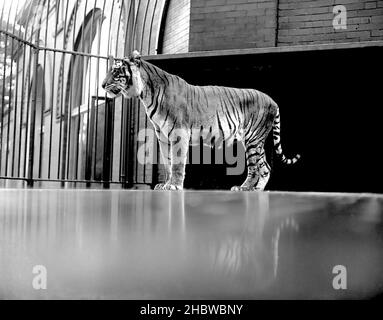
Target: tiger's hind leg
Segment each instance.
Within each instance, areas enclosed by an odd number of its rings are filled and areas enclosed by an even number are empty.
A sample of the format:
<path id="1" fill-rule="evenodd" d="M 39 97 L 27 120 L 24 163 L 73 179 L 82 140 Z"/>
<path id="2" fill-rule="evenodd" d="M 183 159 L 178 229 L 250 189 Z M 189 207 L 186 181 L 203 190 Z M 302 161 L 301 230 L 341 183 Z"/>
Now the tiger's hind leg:
<path id="1" fill-rule="evenodd" d="M 246 146 L 246 143 L 245 145 L 246 149 L 247 171 L 247 177 L 243 184 L 240 186 L 235 186 L 230 189 L 233 191 L 250 191 L 255 190 L 254 188 L 258 182 L 259 178 L 258 172 L 257 159 L 259 156 L 259 147 L 255 144 L 251 144 Z"/>
<path id="2" fill-rule="evenodd" d="M 264 190 L 270 178 L 271 168 L 269 164 L 267 162 L 264 148 L 262 147 L 258 161 L 257 165 L 259 178 L 257 183 L 255 187 L 256 190 Z"/>
<path id="3" fill-rule="evenodd" d="M 264 147 L 263 144 L 249 144 L 246 146 L 247 168 L 248 172 L 247 177 L 243 184 L 240 186 L 235 186 L 230 189 L 233 191 L 249 191 L 264 190 L 265 187 L 270 177 L 270 167 L 266 160 Z"/>

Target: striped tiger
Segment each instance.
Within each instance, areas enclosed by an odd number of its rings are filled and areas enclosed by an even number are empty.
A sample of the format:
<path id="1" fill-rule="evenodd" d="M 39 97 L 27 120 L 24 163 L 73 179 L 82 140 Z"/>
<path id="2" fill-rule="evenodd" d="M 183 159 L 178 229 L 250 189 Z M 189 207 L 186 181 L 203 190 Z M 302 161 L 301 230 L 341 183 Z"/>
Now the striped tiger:
<path id="1" fill-rule="evenodd" d="M 146 114 L 155 128 L 167 175 L 166 181 L 155 186 L 155 190 L 182 190 L 185 176 L 185 167 L 189 145 L 199 144 L 202 131 L 207 130 L 213 138 L 211 143 L 220 144 L 225 140 L 230 142 L 236 139 L 244 144 L 246 153 L 247 177 L 241 186 L 235 186 L 230 190 L 237 191 L 243 191 L 264 190 L 270 176 L 270 167 L 266 160 L 264 147 L 266 138 L 272 129 L 275 151 L 283 163 L 288 165 L 296 163 L 301 155 L 289 159 L 283 154 L 280 138 L 280 117 L 278 105 L 267 95 L 255 89 L 240 89 L 217 86 L 193 86 L 178 76 L 170 74 L 148 62 L 143 60 L 138 52 L 134 51 L 128 58 L 115 60 L 102 85 L 104 89 L 112 98 L 121 94 L 127 98 L 136 97 L 140 99 L 145 108 Z"/>

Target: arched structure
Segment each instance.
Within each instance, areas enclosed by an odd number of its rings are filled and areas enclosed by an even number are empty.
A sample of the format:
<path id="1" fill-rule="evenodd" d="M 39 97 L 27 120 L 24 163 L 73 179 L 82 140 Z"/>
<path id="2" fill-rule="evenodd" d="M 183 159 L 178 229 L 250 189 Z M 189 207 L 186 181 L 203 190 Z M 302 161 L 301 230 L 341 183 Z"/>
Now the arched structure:
<path id="1" fill-rule="evenodd" d="M 15 146 L 11 152 L 1 154 L 2 163 L 14 163 L 12 170 L 1 165 L 0 175 L 27 181 L 32 185 L 33 181 L 90 182 L 122 183 L 128 185 L 139 183 L 152 184 L 153 168 L 137 163 L 135 155 L 140 145 L 136 138 L 138 131 L 150 127 L 143 109 L 137 101 L 130 101 L 120 98 L 109 101 L 100 85 L 108 67 L 109 55 L 121 57 L 128 56 L 133 49 L 139 50 L 144 55 L 155 55 L 163 48 L 162 43 L 170 0 L 32 0 L 26 1 L 16 0 L 12 3 L 2 4 L 0 10 L 2 37 L 7 38 L 9 52 L 17 65 L 13 70 L 17 82 L 9 110 L 9 121 L 0 130 L 6 131 L 0 134 L 1 141 Z M 41 91 L 41 81 L 35 79 L 41 72 L 45 80 L 45 90 Z M 111 153 L 110 158 L 106 159 L 107 152 Z"/>

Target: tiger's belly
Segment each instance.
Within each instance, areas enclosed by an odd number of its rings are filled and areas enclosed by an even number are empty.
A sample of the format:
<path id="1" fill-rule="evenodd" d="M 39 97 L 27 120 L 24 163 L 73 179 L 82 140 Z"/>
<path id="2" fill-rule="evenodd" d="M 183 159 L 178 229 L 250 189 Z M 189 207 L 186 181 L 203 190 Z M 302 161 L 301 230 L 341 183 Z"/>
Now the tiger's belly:
<path id="1" fill-rule="evenodd" d="M 232 145 L 235 139 L 241 142 L 243 135 L 241 129 L 234 131 L 222 131 L 217 124 L 217 126 L 207 126 L 205 127 L 201 126 L 200 128 L 191 130 L 190 145 L 195 146 L 202 144 L 209 147 L 216 147 L 221 148 L 224 142 L 228 146 Z"/>

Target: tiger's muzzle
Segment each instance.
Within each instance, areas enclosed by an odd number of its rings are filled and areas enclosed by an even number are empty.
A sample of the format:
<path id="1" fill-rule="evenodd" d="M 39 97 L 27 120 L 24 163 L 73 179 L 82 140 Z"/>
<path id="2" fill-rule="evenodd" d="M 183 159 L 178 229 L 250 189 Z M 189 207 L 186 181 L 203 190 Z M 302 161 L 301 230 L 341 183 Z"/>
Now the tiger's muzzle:
<path id="1" fill-rule="evenodd" d="M 110 98 L 114 98 L 121 94 L 121 89 L 117 87 L 115 83 L 111 83 L 111 77 L 107 76 L 102 83 L 101 87 L 105 90 Z"/>

